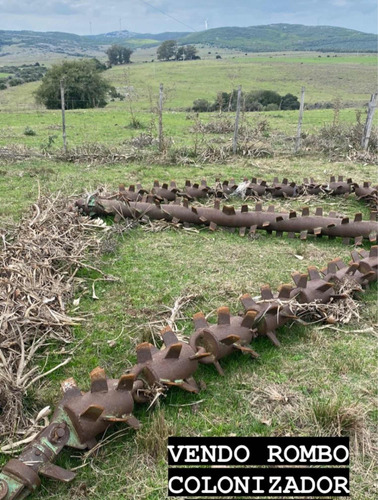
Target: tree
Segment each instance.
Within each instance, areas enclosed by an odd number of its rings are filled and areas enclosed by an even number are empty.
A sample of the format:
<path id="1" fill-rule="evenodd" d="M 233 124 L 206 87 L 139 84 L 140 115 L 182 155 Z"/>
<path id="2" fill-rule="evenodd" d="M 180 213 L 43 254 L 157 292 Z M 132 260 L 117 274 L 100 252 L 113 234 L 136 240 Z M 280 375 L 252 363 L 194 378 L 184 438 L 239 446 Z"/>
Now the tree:
<path id="1" fill-rule="evenodd" d="M 107 49 L 106 54 L 108 55 L 109 65 L 129 64 L 131 55 L 133 52 L 133 50 L 127 47 L 124 47 L 120 45 L 113 44 L 112 46 Z"/>
<path id="2" fill-rule="evenodd" d="M 157 50 L 157 58 L 160 60 L 168 60 L 176 57 L 177 49 L 177 42 L 174 40 L 167 40 L 160 45 Z"/>
<path id="3" fill-rule="evenodd" d="M 193 45 L 187 45 L 186 47 L 185 45 L 184 51 L 185 59 L 188 60 L 192 60 L 197 58 L 197 48 Z"/>
<path id="4" fill-rule="evenodd" d="M 177 60 L 184 60 L 185 50 L 183 46 L 182 46 L 177 49 L 176 56 L 175 56 Z"/>
<path id="5" fill-rule="evenodd" d="M 44 105 L 49 109 L 60 109 L 61 105 L 60 88 L 60 83 L 63 79 L 64 84 L 66 109 L 73 109 L 99 107 L 103 107 L 107 105 L 106 98 L 108 93 L 113 87 L 104 79 L 96 68 L 96 64 L 91 60 L 84 60 L 82 61 L 67 61 L 60 64 L 53 65 L 47 72 L 43 78 L 40 86 L 35 93 L 36 102 Z"/>

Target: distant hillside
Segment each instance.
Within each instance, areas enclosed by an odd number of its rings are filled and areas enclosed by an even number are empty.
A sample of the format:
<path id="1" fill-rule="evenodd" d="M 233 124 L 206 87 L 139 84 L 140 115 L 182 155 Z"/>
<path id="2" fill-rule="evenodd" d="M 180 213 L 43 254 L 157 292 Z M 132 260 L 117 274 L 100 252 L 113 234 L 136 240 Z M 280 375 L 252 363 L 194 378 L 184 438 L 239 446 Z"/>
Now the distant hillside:
<path id="1" fill-rule="evenodd" d="M 74 34 L 58 32 L 12 31 L 0 30 L 0 57 L 5 55 L 11 47 L 19 52 L 32 49 L 34 52 L 62 54 L 75 57 L 88 56 L 104 52 L 104 48 L 114 43 L 126 45 L 133 48 L 158 46 L 164 41 L 170 39 L 177 39 L 179 44 L 205 44 L 222 48 L 234 49 L 253 52 L 278 51 L 311 51 L 344 52 L 377 52 L 377 35 L 364 33 L 349 29 L 325 26 L 312 26 L 281 24 L 270 25 L 246 27 L 247 28 L 233 27 L 217 28 L 195 33 L 179 32 L 168 32 L 157 34 L 139 34 L 125 30 L 96 35 L 79 36 Z"/>
<path id="2" fill-rule="evenodd" d="M 181 43 L 202 44 L 214 45 L 218 47 L 236 49 L 255 52 L 278 51 L 318 51 L 341 52 L 377 52 L 377 35 L 365 33 L 350 29 L 326 26 L 310 26 L 286 24 L 271 24 L 273 25 L 253 26 L 244 28 L 234 27 L 217 28 L 191 34 L 180 40 Z"/>

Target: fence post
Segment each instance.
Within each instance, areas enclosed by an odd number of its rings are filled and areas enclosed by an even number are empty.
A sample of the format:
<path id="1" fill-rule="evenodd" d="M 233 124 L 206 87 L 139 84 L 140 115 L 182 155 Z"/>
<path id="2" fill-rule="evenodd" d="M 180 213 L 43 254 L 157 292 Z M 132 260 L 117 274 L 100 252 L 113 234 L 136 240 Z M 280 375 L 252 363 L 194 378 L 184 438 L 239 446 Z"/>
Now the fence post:
<path id="1" fill-rule="evenodd" d="M 378 94 L 374 92 L 371 96 L 371 97 L 370 101 L 368 105 L 368 110 L 366 122 L 364 127 L 364 131 L 363 136 L 361 141 L 361 145 L 365 151 L 366 150 L 367 150 L 371 132 L 374 113 L 377 106 L 377 98 Z"/>
<path id="2" fill-rule="evenodd" d="M 62 128 L 63 144 L 63 148 L 65 154 L 67 152 L 66 135 L 65 111 L 65 98 L 64 79 L 60 80 L 60 88 L 61 100 L 62 120 Z"/>
<path id="3" fill-rule="evenodd" d="M 159 150 L 161 153 L 164 149 L 163 127 L 163 85 L 161 82 L 159 90 L 159 105 L 158 109 L 159 117 Z"/>
<path id="4" fill-rule="evenodd" d="M 239 124 L 240 111 L 241 97 L 241 86 L 240 84 L 238 88 L 237 101 L 236 113 L 235 124 L 234 134 L 233 143 L 233 154 L 235 155 L 237 151 L 238 134 Z"/>
<path id="5" fill-rule="evenodd" d="M 300 105 L 298 122 L 296 139 L 295 148 L 295 153 L 299 152 L 301 141 L 301 132 L 303 116 L 304 108 L 304 101 L 305 87 L 301 87 L 301 92 Z"/>

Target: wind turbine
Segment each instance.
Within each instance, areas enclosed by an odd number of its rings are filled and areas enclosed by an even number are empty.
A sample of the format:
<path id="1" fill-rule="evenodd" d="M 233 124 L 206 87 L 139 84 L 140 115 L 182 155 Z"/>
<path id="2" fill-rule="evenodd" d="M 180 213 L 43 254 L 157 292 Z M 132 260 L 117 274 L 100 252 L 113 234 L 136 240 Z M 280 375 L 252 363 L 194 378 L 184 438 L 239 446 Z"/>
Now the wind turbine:
<path id="1" fill-rule="evenodd" d="M 205 22 L 205 30 L 209 29 L 208 28 L 208 21 L 206 18 L 204 24 Z"/>

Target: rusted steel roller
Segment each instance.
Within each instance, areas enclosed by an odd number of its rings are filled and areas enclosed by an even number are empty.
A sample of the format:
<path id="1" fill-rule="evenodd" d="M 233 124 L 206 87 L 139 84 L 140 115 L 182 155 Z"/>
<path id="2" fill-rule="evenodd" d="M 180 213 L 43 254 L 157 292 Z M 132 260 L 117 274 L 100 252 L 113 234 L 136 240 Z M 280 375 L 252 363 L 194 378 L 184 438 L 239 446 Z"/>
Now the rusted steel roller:
<path id="1" fill-rule="evenodd" d="M 140 184 L 134 185 L 130 185 L 128 189 L 126 189 L 124 184 L 120 184 L 119 188 L 118 199 L 125 201 L 141 201 L 143 197 L 144 194 L 148 193 Z"/>
<path id="2" fill-rule="evenodd" d="M 274 211 L 274 207 L 269 207 L 267 211 L 263 211 L 262 204 L 257 204 L 254 211 L 249 211 L 248 205 L 243 205 L 240 210 L 236 210 L 231 206 L 225 206 L 220 210 L 219 200 L 214 208 L 206 207 L 190 207 L 187 203 L 181 204 L 176 202 L 164 205 L 158 203 L 138 202 L 125 202 L 93 197 L 87 202 L 83 200 L 78 200 L 75 205 L 85 213 L 101 215 L 120 214 L 124 217 L 140 218 L 144 215 L 153 220 L 163 220 L 195 224 L 206 224 L 214 231 L 218 226 L 239 229 L 239 234 L 243 236 L 248 232 L 253 235 L 258 228 L 269 232 L 276 231 L 276 236 L 281 236 L 287 232 L 289 237 L 293 237 L 299 233 L 301 239 L 306 239 L 308 234 L 313 234 L 317 236 L 342 237 L 345 244 L 350 244 L 350 238 L 354 238 L 354 244 L 360 244 L 364 238 L 368 239 L 372 242 L 377 241 L 378 225 L 373 212 L 370 222 L 362 220 L 362 214 L 357 213 L 352 221 L 347 217 L 342 218 L 338 217 L 324 216 L 321 208 L 317 209 L 315 215 L 311 215 L 308 208 L 304 207 L 300 215 L 295 211 L 278 213 Z"/>
<path id="3" fill-rule="evenodd" d="M 274 345 L 279 346 L 280 343 L 276 335 L 276 330 L 288 322 L 296 319 L 296 316 L 292 314 L 290 308 L 287 304 L 293 287 L 289 284 L 285 284 L 280 287 L 278 294 L 273 294 L 269 285 L 264 285 L 261 289 L 261 299 L 257 302 L 248 294 L 242 295 L 241 300 L 242 304 L 246 312 L 253 312 L 256 314 L 253 327 L 256 329 L 258 335 L 268 337 Z"/>
<path id="4" fill-rule="evenodd" d="M 351 193 L 354 189 L 356 185 L 349 177 L 345 182 L 343 176 L 338 176 L 337 181 L 335 176 L 331 176 L 330 181 L 326 189 L 329 194 L 334 195 L 340 195 L 347 194 Z"/>
<path id="5" fill-rule="evenodd" d="M 255 336 L 252 328 L 256 314 L 255 312 L 249 311 L 242 317 L 230 315 L 230 311 L 228 307 L 222 307 L 217 309 L 217 324 L 210 325 L 202 312 L 195 314 L 193 318 L 195 331 L 190 337 L 189 344 L 195 351 L 200 352 L 202 348 L 211 355 L 201 359 L 200 362 L 206 364 L 213 364 L 220 375 L 225 375 L 219 363 L 219 360 L 237 350 L 249 354 L 253 357 L 258 357 L 257 353 L 247 346 Z"/>
<path id="6" fill-rule="evenodd" d="M 281 184 L 276 176 L 271 187 L 267 186 L 266 189 L 274 197 L 295 197 L 301 195 L 304 191 L 303 185 L 298 185 L 294 182 L 289 183 L 288 179 L 285 177 Z"/>
<path id="7" fill-rule="evenodd" d="M 162 338 L 166 348 L 161 350 L 146 342 L 137 346 L 137 364 L 129 371 L 136 378 L 136 391 L 134 388 L 134 399 L 138 402 L 145 402 L 149 400 L 146 396 L 146 390 L 158 386 L 176 386 L 186 391 L 195 393 L 199 392 L 199 387 L 192 376 L 198 367 L 198 361 L 210 355 L 204 349 L 194 350 L 189 344 L 179 341 L 177 337 L 168 326 L 162 333 Z"/>

